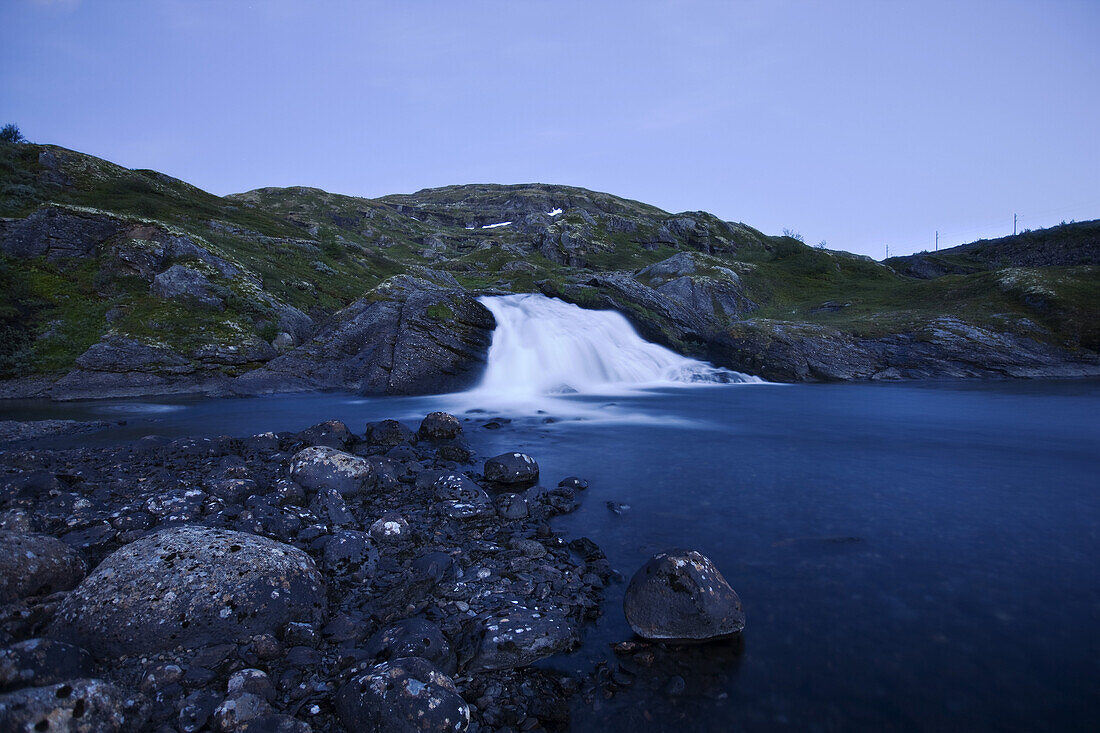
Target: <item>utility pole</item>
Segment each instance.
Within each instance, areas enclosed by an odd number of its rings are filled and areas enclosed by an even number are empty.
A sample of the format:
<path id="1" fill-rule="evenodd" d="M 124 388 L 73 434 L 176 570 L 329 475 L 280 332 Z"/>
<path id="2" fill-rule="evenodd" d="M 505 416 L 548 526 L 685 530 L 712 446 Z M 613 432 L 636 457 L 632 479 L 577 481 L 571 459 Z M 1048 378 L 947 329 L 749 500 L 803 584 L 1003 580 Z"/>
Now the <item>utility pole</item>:
<path id="1" fill-rule="evenodd" d="M 1018 214 L 1014 213 L 1013 220 L 1013 235 L 1015 236 L 1017 233 L 1017 215 Z"/>
<path id="2" fill-rule="evenodd" d="M 938 251 L 938 241 L 939 237 L 938 230 L 936 232 L 936 238 L 935 251 L 939 252 Z"/>
<path id="3" fill-rule="evenodd" d="M 890 257 L 889 250 L 889 244 L 885 245 L 886 255 L 886 259 L 888 259 Z"/>

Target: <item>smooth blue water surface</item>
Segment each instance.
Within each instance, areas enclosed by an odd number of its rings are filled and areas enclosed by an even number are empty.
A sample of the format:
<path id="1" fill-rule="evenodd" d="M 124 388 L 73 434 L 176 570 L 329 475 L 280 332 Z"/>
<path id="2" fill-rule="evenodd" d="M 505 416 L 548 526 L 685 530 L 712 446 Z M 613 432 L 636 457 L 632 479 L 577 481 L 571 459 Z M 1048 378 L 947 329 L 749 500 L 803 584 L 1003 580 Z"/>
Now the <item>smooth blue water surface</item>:
<path id="1" fill-rule="evenodd" d="M 611 699 L 575 705 L 576 730 L 1015 730 L 1086 731 L 1100 728 L 1100 381 L 750 386 L 671 390 L 609 399 L 575 398 L 590 408 L 618 415 L 615 421 L 520 418 L 495 431 L 480 427 L 491 414 L 465 414 L 467 436 L 482 456 L 519 448 L 537 458 L 548 486 L 571 474 L 590 480 L 580 511 L 554 521 L 560 532 L 594 539 L 626 579 L 653 553 L 672 547 L 691 547 L 710 557 L 741 596 L 748 617 L 741 652 L 722 646 L 697 648 L 684 655 L 685 692 L 672 698 L 649 690 L 670 673 L 667 665 L 656 665 Z M 409 418 L 449 406 L 446 398 L 355 399 L 341 394 L 237 400 L 170 400 L 176 411 L 126 414 L 127 426 L 87 439 L 101 441 L 146 434 L 247 434 L 264 430 L 297 429 L 334 416 L 361 432 L 364 419 Z M 607 644 L 632 636 L 620 609 L 625 582 L 609 586 L 603 619 L 586 631 L 584 648 L 551 664 L 580 671 L 601 660 L 616 661 Z M 41 403 L 10 406 L 10 417 L 57 409 L 69 417 L 102 416 L 118 402 L 43 407 Z M 604 508 L 607 501 L 630 504 L 622 516 Z"/>

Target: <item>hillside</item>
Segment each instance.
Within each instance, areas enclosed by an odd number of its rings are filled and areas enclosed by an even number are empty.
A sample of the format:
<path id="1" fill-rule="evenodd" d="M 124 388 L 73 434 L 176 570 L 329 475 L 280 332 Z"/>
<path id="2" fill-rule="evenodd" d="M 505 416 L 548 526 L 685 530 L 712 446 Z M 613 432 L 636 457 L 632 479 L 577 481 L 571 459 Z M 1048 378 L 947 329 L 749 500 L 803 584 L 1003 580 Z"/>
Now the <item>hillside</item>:
<path id="1" fill-rule="evenodd" d="M 649 205 L 579 188 L 543 185 L 463 185 L 366 200 L 308 188 L 262 189 L 221 198 L 154 171 L 136 171 L 56 146 L 0 145 L 0 367 L 5 396 L 49 395 L 58 398 L 176 392 L 245 393 L 327 388 L 393 393 L 425 392 L 462 387 L 477 378 L 494 323 L 475 297 L 484 293 L 543 292 L 585 306 L 622 310 L 645 337 L 729 367 L 779 380 L 1078 375 L 1100 373 L 1100 270 L 1095 263 L 1096 227 L 1076 226 L 1053 256 L 1041 231 L 938 253 L 946 271 L 935 277 L 919 276 L 910 257 L 882 263 L 844 252 L 818 249 L 701 212 L 672 214 Z"/>

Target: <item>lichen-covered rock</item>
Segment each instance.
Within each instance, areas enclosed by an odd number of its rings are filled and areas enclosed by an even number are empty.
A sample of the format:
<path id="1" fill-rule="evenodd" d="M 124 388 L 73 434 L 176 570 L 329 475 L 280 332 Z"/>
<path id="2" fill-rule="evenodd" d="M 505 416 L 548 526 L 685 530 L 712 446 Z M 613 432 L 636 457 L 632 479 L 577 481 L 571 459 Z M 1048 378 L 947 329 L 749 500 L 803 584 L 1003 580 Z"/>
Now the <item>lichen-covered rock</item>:
<path id="1" fill-rule="evenodd" d="M 68 545 L 55 538 L 45 535 L 0 531 L 0 603 L 8 603 L 32 595 L 46 594 L 71 588 L 76 585 L 85 574 L 85 563 L 78 553 Z"/>
<path id="2" fill-rule="evenodd" d="M 385 661 L 405 657 L 417 657 L 426 659 L 446 674 L 453 674 L 456 667 L 456 657 L 447 639 L 438 625 L 424 619 L 413 618 L 399 621 L 379 631 L 370 638 L 366 645 L 366 650 L 376 661 Z"/>
<path id="3" fill-rule="evenodd" d="M 86 650 L 72 645 L 49 639 L 36 638 L 17 643 L 0 651 L 0 692 L 32 685 L 40 686 L 92 675 L 93 660 Z"/>
<path id="4" fill-rule="evenodd" d="M 472 666 L 487 669 L 505 669 L 529 665 L 538 660 L 571 648 L 578 642 L 575 631 L 566 619 L 556 612 L 531 609 L 518 606 L 502 614 L 486 619 L 480 642 Z"/>
<path id="5" fill-rule="evenodd" d="M 334 533 L 324 546 L 323 560 L 326 573 L 337 576 L 357 573 L 368 577 L 373 573 L 378 561 L 378 553 L 371 538 L 367 533 L 347 530 L 341 530 Z"/>
<path id="6" fill-rule="evenodd" d="M 537 463 L 531 456 L 516 452 L 512 452 L 496 456 L 486 461 L 484 469 L 485 479 L 496 484 L 512 487 L 523 487 L 535 485 L 539 478 L 539 467 Z"/>
<path id="7" fill-rule="evenodd" d="M 375 480 L 375 471 L 372 463 L 363 458 L 327 446 L 313 446 L 302 450 L 293 456 L 290 466 L 290 477 L 308 491 L 318 491 L 325 488 L 332 488 L 343 494 L 358 494 L 372 488 Z"/>
<path id="8" fill-rule="evenodd" d="M 341 688 L 336 697 L 336 709 L 341 722 L 351 731 L 383 731 L 395 733 L 460 733 L 468 727 L 470 720 L 470 708 L 458 693 L 452 680 L 426 660 L 414 657 L 394 659 L 376 666 L 352 679 Z"/>
<path id="9" fill-rule="evenodd" d="M 131 694 L 108 682 L 96 679 L 75 679 L 58 684 L 28 688 L 0 695 L 0 730 L 27 732 L 39 731 L 81 733 L 127 733 L 140 731 L 148 715 L 146 701 L 139 695 Z"/>
<path id="10" fill-rule="evenodd" d="M 80 642 L 95 656 L 100 658 L 246 640 L 254 635 L 274 631 L 293 621 L 318 622 L 323 616 L 326 600 L 321 577 L 309 556 L 298 549 L 266 538 L 240 532 L 194 526 L 181 526 L 163 530 L 137 540 L 107 557 L 63 602 L 51 627 L 50 637 Z"/>
<path id="11" fill-rule="evenodd" d="M 463 429 L 455 416 L 445 412 L 436 411 L 428 414 L 422 421 L 417 434 L 418 438 L 435 441 L 455 439 Z"/>
<path id="12" fill-rule="evenodd" d="M 376 542 L 385 543 L 395 543 L 410 538 L 410 527 L 407 521 L 399 514 L 395 512 L 388 512 L 372 523 L 369 529 L 369 533 Z"/>
<path id="13" fill-rule="evenodd" d="M 297 438 L 311 446 L 325 446 L 336 449 L 343 449 L 353 442 L 355 437 L 345 423 L 337 420 L 329 420 L 312 426 L 297 434 Z"/>
<path id="14" fill-rule="evenodd" d="M 624 612 L 631 627 L 638 635 L 649 639 L 695 641 L 725 637 L 743 630 L 745 621 L 740 598 L 709 559 L 694 550 L 674 549 L 655 555 L 631 578 L 624 599 Z"/>
<path id="15" fill-rule="evenodd" d="M 447 473 L 438 478 L 433 485 L 434 496 L 438 502 L 435 509 L 457 519 L 469 519 L 492 514 L 493 508 L 490 498 L 476 483 L 461 474 Z"/>

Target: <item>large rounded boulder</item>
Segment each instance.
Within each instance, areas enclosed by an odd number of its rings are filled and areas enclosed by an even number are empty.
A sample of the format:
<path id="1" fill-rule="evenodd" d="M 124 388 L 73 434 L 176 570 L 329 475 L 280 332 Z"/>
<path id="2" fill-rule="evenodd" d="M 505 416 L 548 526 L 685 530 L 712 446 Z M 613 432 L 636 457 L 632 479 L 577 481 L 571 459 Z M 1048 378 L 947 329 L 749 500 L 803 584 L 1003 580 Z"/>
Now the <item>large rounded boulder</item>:
<path id="1" fill-rule="evenodd" d="M 290 477 L 309 492 L 330 488 L 347 495 L 358 494 L 373 487 L 376 476 L 373 464 L 365 459 L 327 446 L 313 446 L 300 451 L 292 457 L 290 467 Z"/>
<path id="2" fill-rule="evenodd" d="M 338 690 L 335 702 L 336 711 L 341 721 L 349 731 L 385 731 L 389 733 L 459 733 L 466 730 L 470 722 L 470 708 L 459 694 L 452 680 L 425 659 L 413 657 L 395 659 L 378 665 L 353 678 Z"/>
<path id="3" fill-rule="evenodd" d="M 431 441 L 452 440 L 456 438 L 462 430 L 462 426 L 455 416 L 445 412 L 431 412 L 423 419 L 417 433 L 418 438 Z"/>
<path id="4" fill-rule="evenodd" d="M 76 585 L 85 575 L 85 565 L 80 555 L 68 545 L 55 538 L 45 535 L 0 531 L 0 604 L 12 602 L 28 596 L 67 590 Z"/>
<path id="5" fill-rule="evenodd" d="M 527 666 L 538 660 L 572 648 L 577 642 L 576 633 L 565 617 L 554 611 L 536 610 L 516 606 L 505 613 L 486 619 L 475 657 L 472 663 L 473 667 L 494 670 L 507 669 Z"/>
<path id="6" fill-rule="evenodd" d="M 674 549 L 655 555 L 631 578 L 624 599 L 624 611 L 631 628 L 641 637 L 657 640 L 700 641 L 726 637 L 744 630 L 745 618 L 740 598 L 709 559 L 694 550 Z"/>
<path id="7" fill-rule="evenodd" d="M 273 633 L 289 622 L 319 623 L 324 614 L 326 599 L 321 577 L 310 557 L 296 548 L 257 535 L 197 526 L 177 526 L 143 537 L 110 555 L 64 599 L 51 628 L 51 636 L 79 644 L 99 658 L 164 651 L 179 647 L 195 647 L 215 643 L 240 642 L 258 634 Z"/>

